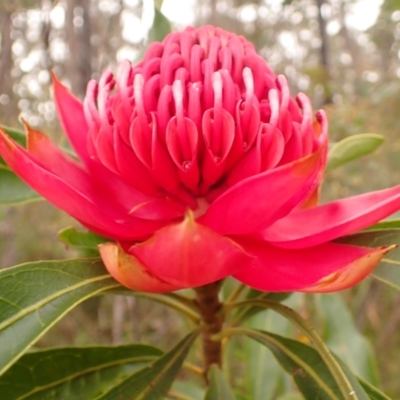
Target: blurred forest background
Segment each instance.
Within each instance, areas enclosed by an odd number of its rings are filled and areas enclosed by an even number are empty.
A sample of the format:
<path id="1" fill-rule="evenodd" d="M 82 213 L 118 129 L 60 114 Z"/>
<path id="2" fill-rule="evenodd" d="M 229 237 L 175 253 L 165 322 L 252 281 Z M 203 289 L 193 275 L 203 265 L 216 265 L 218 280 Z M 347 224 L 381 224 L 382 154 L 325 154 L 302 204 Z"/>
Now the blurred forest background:
<path id="1" fill-rule="evenodd" d="M 327 110 L 330 121 L 330 135 L 332 142 L 357 133 L 374 132 L 385 136 L 386 142 L 378 152 L 333 172 L 327 179 L 324 189 L 324 199 L 332 199 L 400 183 L 400 0 L 170 0 L 158 1 L 154 3 L 170 21 L 172 29 L 181 29 L 188 25 L 214 24 L 243 35 L 252 41 L 274 70 L 287 76 L 293 96 L 300 91 L 305 92 L 312 100 L 316 109 L 323 107 Z M 99 77 L 104 68 L 116 69 L 116 64 L 124 59 L 137 60 L 148 42 L 161 39 L 169 27 L 165 20 L 154 20 L 153 0 L 0 0 L 0 123 L 19 128 L 21 116 L 33 126 L 49 134 L 56 140 L 61 140 L 62 135 L 52 99 L 50 73 L 51 69 L 80 99 L 84 96 L 88 79 Z M 161 307 L 155 308 L 145 301 L 117 297 L 113 299 L 92 300 L 74 311 L 40 341 L 39 345 L 103 343 L 148 339 L 154 343 L 172 344 L 182 326 L 178 319 Z M 395 398 L 400 398 L 400 296 L 370 279 L 361 286 L 344 294 L 359 330 L 371 339 L 378 362 L 383 388 Z M 56 232 L 63 227 L 77 224 L 45 202 L 35 202 L 22 206 L 0 207 L 0 268 L 31 260 L 64 258 L 76 256 L 56 240 Z"/>

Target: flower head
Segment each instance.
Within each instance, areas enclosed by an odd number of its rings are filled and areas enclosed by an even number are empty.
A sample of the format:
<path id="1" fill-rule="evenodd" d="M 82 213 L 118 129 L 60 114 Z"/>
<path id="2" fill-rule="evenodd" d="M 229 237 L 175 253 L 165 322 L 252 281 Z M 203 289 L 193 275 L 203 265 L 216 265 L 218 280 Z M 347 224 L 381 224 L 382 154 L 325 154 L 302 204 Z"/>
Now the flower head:
<path id="1" fill-rule="evenodd" d="M 304 95 L 298 95 L 298 104 L 291 98 L 285 76 L 276 76 L 250 43 L 243 38 L 217 28 L 208 26 L 198 29 L 189 29 L 169 35 L 162 43 L 153 43 L 148 50 L 143 61 L 133 66 L 127 60 L 121 64 L 116 79 L 111 72 L 105 72 L 99 82 L 90 81 L 84 103 L 85 118 L 89 127 L 88 150 L 90 157 L 96 159 L 139 191 L 151 195 L 163 194 L 193 209 L 197 208 L 196 199 L 203 197 L 209 202 L 243 179 L 270 170 L 312 154 L 326 144 L 326 124 L 323 113 L 319 115 L 320 125 L 314 130 L 310 100 Z"/>
<path id="2" fill-rule="evenodd" d="M 62 152 L 43 134 L 27 126 L 27 151 L 1 132 L 0 153 L 17 174 L 47 199 L 77 219 L 88 228 L 115 241 L 100 246 L 100 253 L 110 273 L 123 284 L 135 290 L 168 291 L 207 284 L 230 275 L 258 289 L 272 291 L 290 290 L 317 291 L 339 290 L 358 283 L 379 261 L 388 248 L 372 249 L 333 243 L 333 239 L 360 229 L 390 214 L 400 207 L 400 188 L 394 188 L 311 208 L 308 200 L 319 187 L 326 161 L 327 143 L 327 121 L 323 111 L 318 112 L 314 122 L 310 100 L 303 94 L 291 99 L 285 76 L 277 76 L 244 38 L 217 28 L 208 26 L 169 34 L 162 43 L 153 43 L 139 64 L 122 61 L 116 76 L 107 70 L 98 82 L 90 81 L 83 105 L 54 77 L 54 86 L 57 109 L 66 133 L 78 157 L 78 161 Z"/>

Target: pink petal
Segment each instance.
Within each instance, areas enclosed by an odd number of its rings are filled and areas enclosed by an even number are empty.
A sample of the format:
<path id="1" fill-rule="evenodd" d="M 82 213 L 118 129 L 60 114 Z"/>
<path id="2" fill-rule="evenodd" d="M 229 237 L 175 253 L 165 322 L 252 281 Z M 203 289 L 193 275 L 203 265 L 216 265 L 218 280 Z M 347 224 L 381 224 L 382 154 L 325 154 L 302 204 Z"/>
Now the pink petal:
<path id="1" fill-rule="evenodd" d="M 229 171 L 243 155 L 246 152 L 251 148 L 256 139 L 260 129 L 260 115 L 258 107 L 249 101 L 248 105 L 242 101 L 239 101 L 236 105 L 235 115 L 236 117 L 235 131 L 234 138 L 231 149 L 226 162 L 226 167 Z M 244 117 L 247 117 L 245 122 L 247 126 L 244 126 Z M 246 109 L 247 115 L 244 114 Z"/>
<path id="2" fill-rule="evenodd" d="M 302 148 L 302 144 L 299 129 L 300 131 L 300 124 L 293 122 L 292 127 L 292 133 L 289 139 L 285 146 L 283 154 L 279 162 L 279 165 L 283 165 L 287 163 L 302 157 L 303 153 Z"/>
<path id="3" fill-rule="evenodd" d="M 240 182 L 225 192 L 211 204 L 206 212 L 198 221 L 222 234 L 241 234 L 255 232 L 264 229 L 277 220 L 288 214 L 296 205 L 308 195 L 315 185 L 316 178 L 321 168 L 321 149 L 309 156 L 308 156 L 286 165 L 248 178 Z"/>
<path id="4" fill-rule="evenodd" d="M 279 129 L 271 130 L 269 124 L 263 124 L 260 134 L 261 136 L 260 140 L 262 167 L 262 172 L 275 167 L 279 162 L 283 154 L 285 148 L 284 137 L 282 133 Z"/>
<path id="5" fill-rule="evenodd" d="M 161 210 L 155 204 L 163 201 L 162 197 L 157 198 L 148 195 L 137 190 L 121 179 L 121 177 L 112 172 L 99 162 L 94 160 L 90 160 L 88 167 L 90 178 L 93 183 L 99 192 L 99 194 L 107 205 L 108 211 L 115 209 L 123 209 L 126 214 L 130 214 L 135 217 L 147 219 L 162 219 L 167 216 L 157 212 Z M 150 211 L 149 206 L 153 209 Z"/>
<path id="6" fill-rule="evenodd" d="M 131 290 L 157 293 L 170 292 L 183 288 L 165 282 L 160 279 L 148 271 L 146 267 L 136 258 L 132 255 L 127 253 L 116 243 L 109 242 L 98 246 L 102 259 L 109 273 L 120 283 Z"/>
<path id="7" fill-rule="evenodd" d="M 160 190 L 151 177 L 147 169 L 140 161 L 130 147 L 126 144 L 121 136 L 118 132 L 114 132 L 114 144 L 116 161 L 120 177 L 130 185 L 140 192 L 144 193 L 148 195 L 156 195 Z"/>
<path id="8" fill-rule="evenodd" d="M 98 228 L 101 233 L 116 239 L 126 240 L 130 240 L 147 236 L 164 225 L 164 221 L 146 221 L 126 215 L 126 219 L 116 222 L 104 208 L 93 203 L 89 198 L 72 187 L 59 177 L 44 168 L 24 149 L 9 138 L 4 131 L 0 130 L 0 153 L 12 170 L 31 187 L 57 207 L 63 210 L 83 223 Z"/>
<path id="9" fill-rule="evenodd" d="M 105 210 L 116 219 L 120 219 L 129 218 L 129 214 L 134 217 L 142 218 L 147 220 L 166 219 L 171 219 L 183 216 L 185 209 L 183 204 L 179 203 L 165 197 L 150 197 L 141 194 L 135 198 L 125 196 L 125 199 L 129 199 L 131 203 L 125 202 L 125 206 L 115 200 L 119 197 L 115 195 L 109 197 L 112 192 L 106 182 L 99 183 L 100 189 L 93 186 L 93 181 L 75 160 L 65 154 L 44 134 L 25 125 L 27 133 L 29 153 L 35 157 L 31 160 L 45 167 L 47 170 L 60 178 L 72 188 L 76 190 Z M 136 191 L 132 188 L 128 188 L 131 195 Z M 115 193 L 123 194 L 123 190 L 116 190 Z M 111 180 L 115 183 L 115 178 Z"/>
<path id="10" fill-rule="evenodd" d="M 230 187 L 239 182 L 251 176 L 255 175 L 259 173 L 261 169 L 261 161 L 262 161 L 260 149 L 260 137 L 259 137 L 256 144 L 239 160 L 229 173 L 226 179 L 225 184 Z"/>
<path id="11" fill-rule="evenodd" d="M 179 177 L 182 183 L 191 190 L 196 190 L 199 179 L 199 170 L 197 162 L 198 144 L 199 140 L 197 128 L 193 121 L 185 117 L 180 121 L 177 117 L 173 117 L 169 122 L 167 126 L 166 137 L 166 144 L 170 155 L 178 170 Z"/>
<path id="12" fill-rule="evenodd" d="M 92 198 L 93 193 L 91 193 L 93 189 L 90 183 L 89 178 L 86 172 L 79 163 L 59 149 L 45 134 L 32 128 L 24 122 L 25 129 L 27 136 L 27 149 L 37 162 L 43 166 L 49 171 L 61 178 L 62 180 L 82 193 L 86 196 Z"/>
<path id="13" fill-rule="evenodd" d="M 277 246 L 288 248 L 298 248 L 314 246 L 355 232 L 371 225 L 392 214 L 400 209 L 400 186 L 395 187 L 339 200 L 312 208 L 293 212 L 277 222 L 262 233 L 263 238 Z"/>
<path id="14" fill-rule="evenodd" d="M 367 277 L 376 267 L 387 253 L 395 249 L 398 245 L 393 245 L 388 247 L 384 246 L 376 249 L 329 275 L 323 278 L 311 286 L 300 289 L 302 292 L 315 293 L 327 293 L 347 289 L 357 284 Z"/>
<path id="15" fill-rule="evenodd" d="M 161 142 L 158 134 L 156 114 L 150 113 L 151 120 L 147 125 L 137 117 L 133 120 L 130 131 L 130 139 L 133 150 L 139 159 L 148 169 L 155 182 L 168 191 L 175 194 L 179 193 L 179 186 L 180 184 L 176 167 Z"/>
<path id="16" fill-rule="evenodd" d="M 228 155 L 233 143 L 235 135 L 235 124 L 231 115 L 225 109 L 209 109 L 203 114 L 202 125 L 205 148 L 202 170 L 202 176 L 206 185 L 210 186 L 216 182 L 221 176 L 224 170 Z"/>
<path id="17" fill-rule="evenodd" d="M 251 264 L 234 275 L 236 279 L 258 290 L 278 292 L 283 291 L 330 292 L 345 289 L 356 284 L 366 277 L 377 265 L 385 254 L 395 247 L 381 247 L 376 249 L 333 243 L 327 243 L 311 248 L 295 250 L 281 249 L 262 241 L 252 240 L 238 241 L 248 253 L 255 257 Z"/>
<path id="18" fill-rule="evenodd" d="M 210 283 L 226 277 L 234 273 L 249 261 L 249 256 L 231 239 L 221 236 L 210 229 L 195 222 L 191 214 L 188 214 L 183 222 L 171 225 L 159 230 L 147 242 L 136 244 L 130 248 L 129 252 L 144 264 L 151 273 L 158 276 L 162 280 L 181 287 L 195 287 Z"/>
<path id="19" fill-rule="evenodd" d="M 87 140 L 88 126 L 84 115 L 82 103 L 58 80 L 54 73 L 52 75 L 54 91 L 54 97 L 58 115 L 65 131 L 71 144 L 80 158 L 86 163 L 89 158 L 87 147 Z"/>
<path id="20" fill-rule="evenodd" d="M 116 161 L 115 149 L 113 144 L 114 140 L 113 129 L 111 126 L 107 126 L 104 124 L 100 126 L 97 132 L 97 135 L 94 141 L 94 145 L 98 159 L 102 162 L 101 163 L 114 173 L 118 174 L 118 167 Z"/>

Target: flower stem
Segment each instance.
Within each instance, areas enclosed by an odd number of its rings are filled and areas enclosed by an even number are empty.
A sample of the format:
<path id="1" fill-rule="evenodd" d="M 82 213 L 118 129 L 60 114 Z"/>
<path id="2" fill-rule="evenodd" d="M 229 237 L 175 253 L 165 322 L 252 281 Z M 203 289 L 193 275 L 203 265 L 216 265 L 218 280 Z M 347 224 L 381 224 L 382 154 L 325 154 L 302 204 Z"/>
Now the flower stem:
<path id="1" fill-rule="evenodd" d="M 223 325 L 224 317 L 220 311 L 222 307 L 218 294 L 221 284 L 221 280 L 195 289 L 196 293 L 196 301 L 200 311 L 201 319 L 203 324 L 202 337 L 202 344 L 204 364 L 204 374 L 206 378 L 211 364 L 218 364 L 221 368 L 222 361 L 221 340 L 212 340 L 212 336 L 220 333 Z"/>

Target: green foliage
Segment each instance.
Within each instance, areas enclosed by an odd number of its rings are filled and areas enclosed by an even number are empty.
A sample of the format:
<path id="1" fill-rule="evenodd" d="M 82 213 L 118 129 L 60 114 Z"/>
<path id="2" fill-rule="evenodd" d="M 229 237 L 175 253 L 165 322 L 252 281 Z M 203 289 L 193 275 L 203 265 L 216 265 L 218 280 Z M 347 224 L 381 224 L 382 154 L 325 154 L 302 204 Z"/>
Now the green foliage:
<path id="1" fill-rule="evenodd" d="M 162 355 L 162 351 L 150 346 L 133 344 L 123 346 L 77 347 L 53 349 L 33 352 L 25 355 L 12 366 L 5 374 L 0 377 L 0 393 L 6 400 L 40 400 L 53 399 L 62 400 L 83 399 L 87 400 L 96 399 L 102 393 L 106 392 L 130 375 Z"/>
<path id="2" fill-rule="evenodd" d="M 247 364 L 246 377 L 246 392 L 249 393 L 252 399 L 274 400 L 278 392 L 283 379 L 284 372 L 279 366 L 274 358 L 270 356 L 268 349 L 264 346 L 261 346 L 259 342 L 251 341 L 246 341 L 245 346 L 245 359 Z M 247 325 L 251 327 L 255 327 L 265 330 L 273 326 L 276 330 L 280 330 L 282 334 L 286 334 L 291 327 L 287 320 L 282 320 L 278 314 L 265 311 L 252 318 Z"/>
<path id="3" fill-rule="evenodd" d="M 250 398 L 255 399 L 274 400 L 278 393 L 282 393 L 284 380 L 284 372 L 279 366 L 275 358 L 271 357 L 268 348 L 255 341 L 246 341 L 244 357 L 247 363 L 246 384 L 246 392 L 250 394 Z M 294 330 L 289 321 L 278 314 L 262 308 L 262 312 L 260 312 L 248 319 L 245 324 L 248 327 L 280 334 L 286 336 L 294 335 Z M 295 293 L 283 303 L 289 307 L 296 308 L 300 306 L 304 297 L 303 294 Z M 271 295 L 279 295 L 279 293 L 271 293 Z"/>
<path id="4" fill-rule="evenodd" d="M 351 314 L 342 299 L 338 294 L 326 294 L 316 297 L 316 302 L 320 317 L 324 325 L 324 341 L 329 348 L 344 360 L 351 370 L 361 377 L 375 385 L 378 385 L 377 369 L 376 360 L 370 344 L 364 336 L 360 334 L 355 324 Z"/>
<path id="5" fill-rule="evenodd" d="M 7 205 L 25 203 L 30 201 L 41 200 L 41 196 L 29 187 L 18 177 L 10 170 L 6 167 L 4 167 L 0 162 L 0 205 Z"/>
<path id="6" fill-rule="evenodd" d="M 74 247 L 89 249 L 97 249 L 98 245 L 109 241 L 109 239 L 100 236 L 90 231 L 86 232 L 80 232 L 76 230 L 76 229 L 72 227 L 67 227 L 69 228 L 65 228 L 58 233 L 58 240 L 65 244 L 69 246 Z"/>
<path id="7" fill-rule="evenodd" d="M 245 299 L 251 299 L 268 300 L 280 302 L 285 300 L 293 293 L 269 293 L 261 292 L 255 289 L 250 289 Z M 253 305 L 249 305 L 242 308 L 238 310 L 237 317 L 237 321 L 243 322 L 260 312 L 265 310 L 265 308 Z"/>
<path id="8" fill-rule="evenodd" d="M 148 37 L 148 42 L 151 43 L 157 41 L 162 41 L 166 35 L 172 31 L 170 22 L 159 9 L 160 8 L 154 7 L 154 19 L 153 24 L 149 32 Z"/>
<path id="9" fill-rule="evenodd" d="M 333 145 L 329 152 L 326 173 L 344 164 L 375 151 L 384 142 L 384 137 L 380 135 L 369 133 L 359 134 L 348 137 Z"/>
<path id="10" fill-rule="evenodd" d="M 360 378 L 357 379 L 371 400 L 391 400 L 390 398 L 366 381 Z"/>
<path id="11" fill-rule="evenodd" d="M 0 271 L 0 294 L 0 375 L 6 371 L 28 348 L 69 311 L 84 300 L 107 290 L 120 286 L 105 270 L 101 260 L 85 260 L 45 261 L 24 264 Z"/>
<path id="12" fill-rule="evenodd" d="M 187 336 L 169 352 L 162 356 L 159 350 L 147 346 L 137 345 L 46 350 L 23 355 L 27 348 L 73 307 L 85 299 L 100 293 L 121 288 L 105 271 L 99 260 L 70 260 L 25 264 L 0 271 L 0 291 L 3 295 L 0 305 L 0 361 L 3 375 L 0 379 L 0 389 L 11 400 L 67 399 L 110 400 L 121 398 L 156 400 L 165 398 L 199 332 L 195 331 Z M 290 373 L 305 398 L 334 399 L 343 399 L 342 383 L 319 348 L 269 332 L 246 328 L 236 328 L 269 349 L 286 372 Z M 250 398 L 273 399 L 283 375 L 257 345 L 254 349 L 260 357 L 250 350 L 248 357 L 254 378 L 250 383 L 255 385 Z M 218 367 L 214 366 L 209 373 L 210 384 L 204 399 L 237 399 Z M 369 383 L 360 382 L 341 361 L 337 359 L 338 367 L 342 370 L 359 399 L 385 399 L 382 394 Z M 294 323 L 296 312 L 270 299 L 282 300 L 285 295 L 275 296 L 252 292 L 248 295 L 257 307 L 271 308 Z M 252 315 L 252 324 L 269 326 L 279 331 L 291 332 L 287 320 L 271 320 L 272 312 L 264 312 Z M 331 314 L 339 313 L 337 305 L 328 298 L 329 304 L 321 305 L 331 324 Z M 352 324 L 340 333 L 354 336 Z M 248 316 L 250 304 L 244 300 L 242 308 Z M 361 354 L 351 349 L 353 357 Z M 299 327 L 303 326 L 302 319 L 298 317 Z M 171 393 L 173 399 L 176 392 L 177 385 Z M 182 395 L 178 398 L 199 398 Z M 299 302 L 294 296 L 288 301 Z M 166 300 L 174 294 L 166 294 Z M 192 304 L 187 298 L 188 306 Z"/>
<path id="13" fill-rule="evenodd" d="M 99 255 L 97 245 L 110 241 L 109 239 L 100 236 L 94 233 L 89 231 L 85 232 L 81 232 L 72 227 L 68 227 L 61 230 L 58 234 L 58 240 L 66 245 L 79 251 L 83 255 L 81 256 L 98 257 Z"/>
<path id="14" fill-rule="evenodd" d="M 156 9 L 160 11 L 161 11 L 162 6 L 163 2 L 163 0 L 154 0 L 154 4 L 155 8 Z"/>
<path id="15" fill-rule="evenodd" d="M 372 230 L 391 229 L 400 229 L 400 219 L 388 219 L 390 220 L 385 220 L 380 222 L 365 229 L 366 230 Z"/>
<path id="16" fill-rule="evenodd" d="M 216 365 L 212 365 L 208 374 L 210 385 L 206 393 L 204 400 L 214 400 L 218 399 L 229 400 L 235 400 L 235 397 L 220 368 Z"/>
<path id="17" fill-rule="evenodd" d="M 247 335 L 268 347 L 280 364 L 292 377 L 296 383 L 299 389 L 306 399 L 333 400 L 345 400 L 342 394 L 339 384 L 335 379 L 330 370 L 316 350 L 309 345 L 298 341 L 282 337 L 282 336 L 263 331 L 249 331 Z M 346 376 L 349 380 L 354 391 L 357 397 L 347 397 L 361 400 L 368 400 L 370 398 L 358 381 L 347 368 L 343 368 Z"/>
<path id="18" fill-rule="evenodd" d="M 175 393 L 175 394 L 179 393 L 183 400 L 204 400 L 205 393 L 205 389 L 203 385 L 196 381 L 192 380 L 182 380 L 176 379 L 171 387 L 170 394 Z"/>
<path id="19" fill-rule="evenodd" d="M 384 9 L 391 12 L 396 11 L 398 11 L 400 7 L 400 1 L 398 0 L 386 0 L 382 3 L 384 3 L 383 8 L 384 6 Z"/>
<path id="20" fill-rule="evenodd" d="M 96 400 L 113 400 L 117 399 L 146 400 L 163 400 L 172 383 L 179 371 L 186 357 L 191 346 L 198 335 L 198 330 L 186 336 L 183 340 L 182 340 L 169 352 L 150 365 L 135 373 L 130 376 L 106 393 L 96 398 Z"/>

